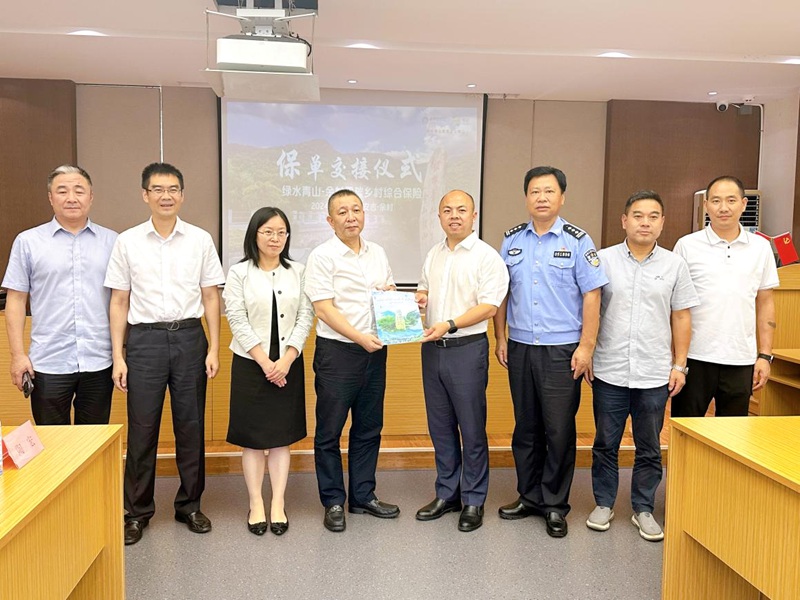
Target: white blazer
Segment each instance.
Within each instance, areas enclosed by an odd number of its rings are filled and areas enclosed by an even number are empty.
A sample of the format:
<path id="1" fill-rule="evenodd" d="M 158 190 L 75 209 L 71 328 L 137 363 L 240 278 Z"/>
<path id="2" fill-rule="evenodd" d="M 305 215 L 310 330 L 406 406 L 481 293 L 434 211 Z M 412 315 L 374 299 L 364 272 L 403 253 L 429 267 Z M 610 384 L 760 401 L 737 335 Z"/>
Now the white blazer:
<path id="1" fill-rule="evenodd" d="M 268 355 L 271 336 L 273 290 L 277 301 L 280 356 L 284 355 L 288 346 L 293 346 L 300 354 L 310 331 L 314 317 L 312 306 L 304 291 L 304 265 L 290 260 L 288 269 L 281 266 L 272 271 L 263 271 L 250 260 L 231 265 L 223 293 L 227 317 L 233 336 L 230 348 L 237 355 L 252 359 L 247 352 L 259 344 Z"/>

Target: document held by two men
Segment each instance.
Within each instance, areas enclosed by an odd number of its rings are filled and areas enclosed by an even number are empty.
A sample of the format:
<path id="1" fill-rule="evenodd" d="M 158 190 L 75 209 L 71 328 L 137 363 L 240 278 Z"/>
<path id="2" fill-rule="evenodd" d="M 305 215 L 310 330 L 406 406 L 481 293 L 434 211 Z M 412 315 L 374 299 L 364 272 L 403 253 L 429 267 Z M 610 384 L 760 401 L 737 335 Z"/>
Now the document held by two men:
<path id="1" fill-rule="evenodd" d="M 386 345 L 419 342 L 423 337 L 423 324 L 418 305 L 415 300 L 413 292 L 387 291 L 373 291 L 372 296 L 372 302 L 378 337 Z"/>

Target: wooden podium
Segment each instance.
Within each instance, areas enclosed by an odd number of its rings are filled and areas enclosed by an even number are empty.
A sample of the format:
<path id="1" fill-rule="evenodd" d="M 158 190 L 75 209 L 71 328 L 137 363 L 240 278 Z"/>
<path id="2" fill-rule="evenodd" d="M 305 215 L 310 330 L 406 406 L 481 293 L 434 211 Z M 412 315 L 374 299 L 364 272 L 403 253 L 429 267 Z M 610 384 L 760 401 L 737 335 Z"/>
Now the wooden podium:
<path id="1" fill-rule="evenodd" d="M 731 600 L 757 600 L 764 597 L 774 600 L 796 600 L 800 591 L 800 417 L 760 417 L 678 418 L 672 420 L 668 474 L 662 600 L 701 600 L 712 598 Z"/>
<path id="2" fill-rule="evenodd" d="M 0 600 L 47 600 L 64 598 L 94 600 L 121 600 L 125 597 L 122 493 L 122 445 L 120 425 L 36 427 L 45 449 L 20 470 L 8 467 L 0 477 Z M 4 435 L 14 428 L 3 427 Z"/>

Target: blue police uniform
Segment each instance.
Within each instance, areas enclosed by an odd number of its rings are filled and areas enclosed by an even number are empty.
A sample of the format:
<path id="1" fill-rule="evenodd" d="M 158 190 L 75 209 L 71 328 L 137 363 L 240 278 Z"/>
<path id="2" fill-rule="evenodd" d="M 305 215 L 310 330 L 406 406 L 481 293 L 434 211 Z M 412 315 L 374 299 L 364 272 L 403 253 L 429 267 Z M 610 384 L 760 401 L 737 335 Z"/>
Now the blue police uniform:
<path id="1" fill-rule="evenodd" d="M 580 380 L 573 380 L 570 361 L 581 337 L 583 295 L 608 283 L 592 240 L 586 232 L 558 217 L 549 231 L 541 236 L 536 233 L 532 222 L 519 225 L 506 232 L 500 253 L 509 270 L 510 284 L 507 307 L 509 380 L 515 412 L 515 428 L 512 441 L 520 497 L 523 503 L 538 510 L 566 515 L 570 508 L 568 500 L 574 470 L 576 446 L 575 416 L 580 402 Z"/>

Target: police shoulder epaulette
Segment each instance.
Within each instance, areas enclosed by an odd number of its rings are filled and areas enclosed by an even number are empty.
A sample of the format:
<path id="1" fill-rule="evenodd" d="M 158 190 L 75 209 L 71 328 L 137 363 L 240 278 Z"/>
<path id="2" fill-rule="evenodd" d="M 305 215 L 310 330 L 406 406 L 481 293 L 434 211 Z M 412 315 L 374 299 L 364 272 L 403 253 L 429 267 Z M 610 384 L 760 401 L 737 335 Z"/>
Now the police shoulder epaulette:
<path id="1" fill-rule="evenodd" d="M 505 237 L 508 237 L 520 231 L 526 227 L 528 223 L 522 223 L 506 231 L 504 234 Z"/>
<path id="2" fill-rule="evenodd" d="M 580 239 L 586 235 L 586 232 L 579 228 L 569 223 L 564 223 L 563 230 L 577 239 Z"/>

